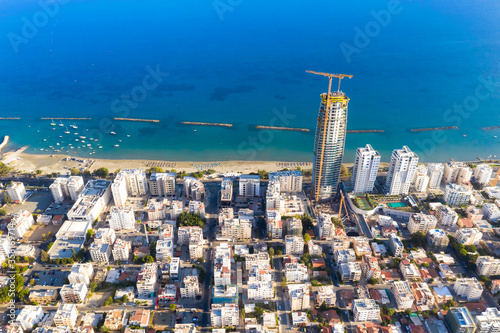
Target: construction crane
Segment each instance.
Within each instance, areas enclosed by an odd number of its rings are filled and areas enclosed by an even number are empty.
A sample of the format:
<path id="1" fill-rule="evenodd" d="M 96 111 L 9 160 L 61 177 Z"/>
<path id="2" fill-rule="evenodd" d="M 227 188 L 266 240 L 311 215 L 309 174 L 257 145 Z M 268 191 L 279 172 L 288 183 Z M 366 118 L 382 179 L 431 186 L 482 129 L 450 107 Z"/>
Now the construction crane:
<path id="1" fill-rule="evenodd" d="M 350 218 L 350 216 L 347 207 L 342 190 L 340 190 L 341 198 L 340 204 L 339 207 L 339 211 L 338 220 L 341 221 L 342 221 L 341 219 L 342 207 L 344 207 L 345 212 L 349 220 Z"/>
<path id="2" fill-rule="evenodd" d="M 500 173 L 500 166 L 499 168 L 494 179 L 491 183 L 490 185 L 492 186 L 496 186 L 497 184 Z"/>
<path id="3" fill-rule="evenodd" d="M 305 71 L 308 73 L 324 76 L 329 78 L 329 83 L 326 104 L 325 113 L 323 119 L 323 131 L 321 151 L 319 164 L 319 168 L 317 171 L 317 178 L 318 180 L 316 184 L 315 193 L 315 198 L 317 203 L 319 200 L 319 195 L 321 183 L 322 171 L 324 155 L 324 149 L 326 137 L 326 132 L 327 124 L 329 117 L 330 102 L 330 98 L 332 82 L 332 78 L 338 78 L 338 87 L 337 92 L 340 92 L 340 88 L 341 80 L 346 77 L 351 78 L 354 76 L 352 75 L 327 73 L 311 71 Z"/>

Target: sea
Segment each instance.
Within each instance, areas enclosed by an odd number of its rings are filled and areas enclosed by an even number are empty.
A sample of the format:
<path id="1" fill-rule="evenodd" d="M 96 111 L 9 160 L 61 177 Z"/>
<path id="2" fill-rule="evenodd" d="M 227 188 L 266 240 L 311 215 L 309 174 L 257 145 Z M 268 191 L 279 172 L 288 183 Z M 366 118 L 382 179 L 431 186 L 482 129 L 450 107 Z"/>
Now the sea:
<path id="1" fill-rule="evenodd" d="M 383 133 L 349 133 L 346 138 L 344 162 L 353 162 L 356 148 L 369 144 L 381 153 L 383 161 L 389 161 L 392 150 L 407 145 L 426 162 L 500 157 L 500 129 L 483 129 L 500 125 L 500 2 L 488 0 L 359 0 L 355 1 L 189 0 L 2 0 L 0 4 L 0 117 L 20 117 L 15 120 L 0 120 L 0 135 L 10 135 L 10 142 L 4 151 L 30 145 L 26 152 L 36 154 L 61 154 L 97 158 L 187 161 L 267 160 L 274 161 L 311 161 L 320 97 L 328 88 L 328 79 L 305 71 L 352 74 L 352 79 L 343 78 L 340 89 L 350 97 L 348 115 L 348 130 L 383 130 Z M 311 132 L 257 130 L 255 125 L 306 128 Z M 229 127 L 184 125 L 185 121 L 233 124 Z M 118 121 L 116 117 L 160 120 L 156 123 Z M 439 131 L 412 132 L 411 128 L 458 127 Z M 91 118 L 87 120 L 51 120 L 42 118 L 66 117 Z M 333 90 L 339 82 L 334 78 Z"/>

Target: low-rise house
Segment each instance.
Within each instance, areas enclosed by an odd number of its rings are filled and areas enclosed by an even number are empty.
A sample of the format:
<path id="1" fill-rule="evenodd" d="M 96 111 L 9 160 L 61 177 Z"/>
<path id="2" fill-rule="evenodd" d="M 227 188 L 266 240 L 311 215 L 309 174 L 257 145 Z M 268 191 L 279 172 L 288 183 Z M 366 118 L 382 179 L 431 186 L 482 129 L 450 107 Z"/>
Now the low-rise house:
<path id="1" fill-rule="evenodd" d="M 114 309 L 116 310 L 111 310 L 107 312 L 104 324 L 104 326 L 108 327 L 111 330 L 120 330 L 124 327 L 127 313 L 127 311 L 123 309 Z"/>
<path id="2" fill-rule="evenodd" d="M 140 310 L 133 311 L 130 313 L 130 317 L 128 323 L 130 325 L 144 327 L 144 328 L 148 326 L 149 324 L 150 316 L 150 312 L 151 311 L 142 309 Z"/>

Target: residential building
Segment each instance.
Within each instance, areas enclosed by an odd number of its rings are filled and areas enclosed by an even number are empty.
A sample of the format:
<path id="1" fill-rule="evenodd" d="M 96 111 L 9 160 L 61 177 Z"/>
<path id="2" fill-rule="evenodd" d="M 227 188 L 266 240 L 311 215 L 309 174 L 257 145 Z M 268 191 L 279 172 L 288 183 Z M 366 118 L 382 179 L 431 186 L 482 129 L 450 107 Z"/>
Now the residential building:
<path id="1" fill-rule="evenodd" d="M 402 260 L 400 263 L 399 268 L 405 280 L 410 281 L 416 281 L 421 280 L 420 272 L 419 271 L 416 265 L 412 263 L 408 260 Z"/>
<path id="2" fill-rule="evenodd" d="M 84 179 L 80 176 L 72 176 L 70 177 L 60 177 L 56 178 L 54 182 L 49 186 L 49 188 L 53 196 L 56 203 L 61 203 L 65 200 L 69 200 L 76 201 L 80 192 L 84 189 Z"/>
<path id="3" fill-rule="evenodd" d="M 340 235 L 335 234 L 333 237 L 331 245 L 332 251 L 334 251 L 334 252 L 338 250 L 348 249 L 350 246 L 350 241 L 348 236 L 344 234 Z"/>
<path id="4" fill-rule="evenodd" d="M 391 290 L 395 298 L 398 310 L 402 311 L 407 309 L 411 309 L 414 301 L 414 297 L 408 281 L 394 281 L 392 285 Z"/>
<path id="5" fill-rule="evenodd" d="M 141 309 L 140 310 L 136 310 L 131 312 L 129 317 L 128 324 L 134 326 L 139 326 L 143 328 L 145 328 L 149 326 L 150 316 L 151 312 L 149 310 Z"/>
<path id="6" fill-rule="evenodd" d="M 149 297 L 155 293 L 157 288 L 158 269 L 158 265 L 155 263 L 146 263 L 142 265 L 142 266 L 137 278 L 137 284 L 136 282 L 138 297 Z"/>
<path id="7" fill-rule="evenodd" d="M 188 205 L 188 211 L 193 214 L 197 214 L 200 215 L 201 218 L 205 218 L 205 206 L 204 202 L 191 200 Z"/>
<path id="8" fill-rule="evenodd" d="M 156 244 L 156 259 L 160 261 L 167 261 L 172 258 L 173 258 L 174 250 L 174 243 L 173 239 L 169 238 L 167 239 L 158 240 Z"/>
<path id="9" fill-rule="evenodd" d="M 320 306 L 324 303 L 325 303 L 327 307 L 332 307 L 336 305 L 336 294 L 334 289 L 332 285 L 328 285 L 326 286 L 322 286 L 316 291 L 316 295 L 315 299 L 316 305 Z"/>
<path id="10" fill-rule="evenodd" d="M 74 284 L 64 284 L 59 293 L 60 293 L 61 298 L 64 303 L 84 303 L 88 292 L 87 286 L 83 283 L 78 283 Z"/>
<path id="11" fill-rule="evenodd" d="M 283 225 L 279 211 L 275 209 L 267 209 L 266 212 L 266 216 L 267 228 L 268 234 L 271 239 L 281 239 L 283 236 Z"/>
<path id="12" fill-rule="evenodd" d="M 24 184 L 21 182 L 12 182 L 7 188 L 7 193 L 10 198 L 13 202 L 24 202 L 26 196 L 26 192 Z"/>
<path id="13" fill-rule="evenodd" d="M 235 285 L 222 285 L 220 286 L 214 286 L 212 289 L 212 303 L 219 304 L 239 304 L 239 294 L 238 292 L 239 286 Z"/>
<path id="14" fill-rule="evenodd" d="M 76 305 L 68 303 L 64 303 L 59 306 L 53 320 L 54 325 L 58 327 L 63 326 L 68 326 L 72 329 L 76 328 L 76 322 L 78 315 L 78 311 Z"/>
<path id="15" fill-rule="evenodd" d="M 481 185 L 484 186 L 488 185 L 491 178 L 492 177 L 493 169 L 490 165 L 486 164 L 482 164 L 480 165 L 479 165 L 474 169 L 473 176 L 476 183 Z"/>
<path id="16" fill-rule="evenodd" d="M 168 219 L 166 218 L 170 215 L 167 214 L 168 212 L 167 208 L 170 204 L 169 200 L 165 198 L 152 198 L 148 200 L 147 205 L 148 220 L 151 221 Z"/>
<path id="17" fill-rule="evenodd" d="M 476 264 L 477 268 L 476 268 L 478 275 L 491 276 L 499 275 L 500 273 L 500 260 L 490 256 L 482 256 L 478 257 L 475 264 Z"/>
<path id="18" fill-rule="evenodd" d="M 364 236 L 359 236 L 355 237 L 351 238 L 353 244 L 353 248 L 357 256 L 370 255 L 372 252 L 368 238 Z"/>
<path id="19" fill-rule="evenodd" d="M 133 207 L 129 206 L 119 207 L 113 206 L 111 210 L 109 222 L 110 228 L 116 230 L 131 230 L 135 229 L 136 221 L 134 212 Z"/>
<path id="20" fill-rule="evenodd" d="M 258 175 L 241 175 L 239 178 L 239 196 L 244 197 L 256 197 L 260 196 L 260 176 Z"/>
<path id="21" fill-rule="evenodd" d="M 441 205 L 435 210 L 435 215 L 441 225 L 449 227 L 452 227 L 456 225 L 458 221 L 458 215 L 453 209 L 448 206 L 442 205 Z"/>
<path id="22" fill-rule="evenodd" d="M 42 320 L 44 313 L 42 307 L 38 305 L 37 306 L 33 305 L 25 305 L 21 310 L 16 318 L 16 322 L 21 326 L 23 330 L 30 330 Z"/>
<path id="23" fill-rule="evenodd" d="M 116 239 L 116 235 L 114 230 L 109 228 L 100 228 L 98 229 L 97 229 L 94 235 L 94 242 L 98 244 L 106 244 L 113 245 Z"/>
<path id="24" fill-rule="evenodd" d="M 183 206 L 183 202 L 181 201 L 176 200 L 172 200 L 171 203 L 169 210 L 169 216 L 171 220 L 176 220 L 178 216 L 182 213 L 184 208 Z"/>
<path id="25" fill-rule="evenodd" d="M 201 295 L 200 287 L 199 285 L 198 276 L 185 276 L 183 280 L 183 284 L 180 289 L 181 298 L 186 298 L 193 299 L 200 295 Z"/>
<path id="26" fill-rule="evenodd" d="M 323 253 L 323 251 L 321 243 L 315 242 L 311 240 L 307 243 L 308 251 L 308 253 L 312 256 L 321 256 Z"/>
<path id="27" fill-rule="evenodd" d="M 233 195 L 233 182 L 232 178 L 223 178 L 221 183 L 221 187 L 220 194 L 221 195 L 220 202 L 221 206 L 228 207 L 230 206 L 232 201 Z"/>
<path id="28" fill-rule="evenodd" d="M 455 281 L 454 288 L 455 293 L 460 297 L 465 298 L 469 301 L 479 300 L 483 292 L 483 288 L 480 282 L 475 278 L 460 278 Z"/>
<path id="29" fill-rule="evenodd" d="M 57 289 L 51 289 L 49 290 L 31 290 L 29 294 L 29 298 L 30 302 L 35 302 L 39 304 L 47 304 L 56 301 L 57 297 L 58 297 L 58 293 Z"/>
<path id="30" fill-rule="evenodd" d="M 398 257 L 401 258 L 404 250 L 404 247 L 400 237 L 394 234 L 390 234 L 389 237 L 389 247 L 394 257 Z"/>
<path id="31" fill-rule="evenodd" d="M 108 244 L 104 244 L 92 243 L 89 248 L 90 255 L 93 262 L 101 263 L 105 263 L 106 264 L 110 262 L 111 248 L 112 247 Z"/>
<path id="32" fill-rule="evenodd" d="M 119 206 L 120 207 L 125 205 L 128 197 L 127 185 L 126 182 L 125 175 L 120 172 L 121 173 L 118 173 L 114 180 L 113 184 L 111 184 L 111 189 L 115 206 Z"/>
<path id="33" fill-rule="evenodd" d="M 280 185 L 280 193 L 300 193 L 302 190 L 302 184 L 303 176 L 301 170 L 290 170 L 292 171 L 287 171 L 269 172 L 269 181 L 278 181 Z"/>
<path id="34" fill-rule="evenodd" d="M 85 283 L 86 286 L 89 286 L 91 281 L 93 277 L 93 272 L 94 274 L 92 263 L 88 262 L 89 263 L 77 263 L 73 264 L 70 274 L 68 275 L 68 279 L 70 284 Z"/>
<path id="35" fill-rule="evenodd" d="M 258 252 L 260 253 L 249 254 L 245 256 L 245 269 L 248 270 L 255 266 L 266 269 L 269 267 L 270 261 L 270 257 L 268 253 L 266 252 Z"/>
<path id="36" fill-rule="evenodd" d="M 18 212 L 13 214 L 10 222 L 7 226 L 9 237 L 22 238 L 25 234 L 35 223 L 34 219 L 31 213 L 26 210 L 21 210 Z"/>
<path id="37" fill-rule="evenodd" d="M 406 194 L 409 192 L 410 186 L 414 178 L 419 158 L 414 152 L 412 152 L 408 146 L 403 146 L 403 149 L 395 149 L 392 154 L 388 172 L 385 183 L 385 189 L 389 195 L 395 195 Z"/>
<path id="38" fill-rule="evenodd" d="M 220 226 L 220 233 L 222 237 L 238 240 L 251 239 L 252 237 L 252 222 L 248 220 L 232 219 L 225 219 Z"/>
<path id="39" fill-rule="evenodd" d="M 89 180 L 78 197 L 72 208 L 68 211 L 67 216 L 70 221 L 77 221 L 93 223 L 99 216 L 104 209 L 109 203 L 111 199 L 111 181 L 99 179 L 101 180 Z"/>
<path id="40" fill-rule="evenodd" d="M 466 307 L 454 307 L 449 309 L 445 317 L 445 320 L 452 333 L 474 333 L 476 327 L 472 316 L 469 311 Z"/>
<path id="41" fill-rule="evenodd" d="M 309 287 L 307 284 L 288 284 L 287 287 L 287 297 L 292 311 L 296 311 L 305 310 L 310 308 L 310 304 Z"/>
<path id="42" fill-rule="evenodd" d="M 239 324 L 239 310 L 237 304 L 211 304 L 211 327 L 223 327 L 230 326 L 237 327 Z"/>
<path id="43" fill-rule="evenodd" d="M 218 247 L 215 249 L 214 256 L 213 264 L 214 266 L 213 270 L 214 276 L 214 285 L 216 286 L 231 285 L 231 259 L 232 257 L 231 248 L 228 243 L 220 243 Z M 245 259 L 248 260 L 248 257 Z"/>
<path id="44" fill-rule="evenodd" d="M 302 235 L 302 229 L 303 231 L 302 222 L 299 218 L 293 217 L 294 218 L 290 218 L 286 219 L 285 223 L 286 231 L 286 235 L 293 235 L 298 236 Z"/>
<path id="45" fill-rule="evenodd" d="M 184 177 L 183 180 L 184 193 L 187 198 L 194 201 L 199 201 L 204 202 L 205 200 L 205 189 L 204 185 L 201 181 L 196 178 L 192 177 Z"/>
<path id="46" fill-rule="evenodd" d="M 443 178 L 443 182 L 446 184 L 452 183 L 456 183 L 460 185 L 465 183 L 469 183 L 471 179 L 472 175 L 472 171 L 465 163 L 459 162 L 452 162 L 445 164 L 445 166 Z"/>
<path id="47" fill-rule="evenodd" d="M 344 262 L 339 265 L 339 272 L 341 276 L 341 280 L 344 281 L 361 281 L 362 271 L 360 264 L 357 262 Z"/>
<path id="48" fill-rule="evenodd" d="M 364 322 L 368 321 L 373 322 L 373 321 L 377 322 L 381 322 L 380 312 L 380 308 L 374 299 L 355 299 L 353 302 L 353 314 L 355 322 Z"/>
<path id="49" fill-rule="evenodd" d="M 454 236 L 455 240 L 459 243 L 463 244 L 464 245 L 478 245 L 481 240 L 483 236 L 483 235 L 478 229 L 474 228 L 463 228 L 458 230 L 457 230 Z"/>
<path id="50" fill-rule="evenodd" d="M 495 204 L 489 203 L 484 203 L 482 207 L 482 213 L 484 214 L 484 218 L 485 218 L 493 222 L 497 222 L 500 218 L 500 209 Z"/>
<path id="51" fill-rule="evenodd" d="M 423 165 L 418 165 L 415 174 L 413 181 L 413 187 L 415 192 L 419 192 L 420 193 L 425 192 L 428 186 L 430 179 L 427 173 L 428 173 L 426 165 L 421 164 Z"/>
<path id="52" fill-rule="evenodd" d="M 113 259 L 116 261 L 120 260 L 121 261 L 128 261 L 130 257 L 131 247 L 131 243 L 132 242 L 121 239 L 117 239 L 114 244 L 112 250 Z"/>
<path id="53" fill-rule="evenodd" d="M 182 227 L 178 227 L 178 245 L 187 245 L 201 242 L 203 239 L 203 233 L 201 227 L 197 226 L 186 226 Z"/>
<path id="54" fill-rule="evenodd" d="M 318 235 L 320 239 L 332 240 L 335 235 L 335 226 L 332 221 L 332 216 L 328 214 L 320 213 L 318 215 Z"/>
<path id="55" fill-rule="evenodd" d="M 446 203 L 452 206 L 461 206 L 469 203 L 470 199 L 472 195 L 472 191 L 465 186 L 452 183 L 446 185 L 444 194 L 443 199 Z"/>
<path id="56" fill-rule="evenodd" d="M 291 255 L 302 255 L 304 252 L 304 240 L 302 236 L 286 235 L 285 238 L 285 253 Z"/>
<path id="57" fill-rule="evenodd" d="M 305 327 L 309 325 L 309 321 L 307 312 L 300 311 L 296 311 L 291 313 L 292 319 L 292 325 L 295 327 Z"/>
<path id="58" fill-rule="evenodd" d="M 427 215 L 420 213 L 416 214 L 411 215 L 408 224 L 408 229 L 411 234 L 418 232 L 427 233 L 427 231 L 432 230 L 430 229 L 435 229 L 437 222 L 437 220 L 435 216 L 431 215 Z"/>
<path id="59" fill-rule="evenodd" d="M 500 331 L 500 312 L 497 308 L 488 308 L 483 312 L 479 315 L 475 316 L 476 333 L 496 333 Z"/>
<path id="60" fill-rule="evenodd" d="M 429 183 L 428 187 L 431 189 L 438 189 L 442 180 L 444 173 L 444 165 L 440 163 L 429 163 L 427 166 L 428 169 Z"/>
<path id="61" fill-rule="evenodd" d="M 313 158 L 313 187 L 317 202 L 327 200 L 337 193 L 337 189 L 344 150 L 347 126 L 347 113 L 349 98 L 341 91 L 334 92 L 321 94 L 321 99 L 314 143 Z"/>
<path id="62" fill-rule="evenodd" d="M 432 229 L 427 232 L 426 237 L 426 241 L 425 246 L 428 251 L 437 252 L 443 251 L 448 246 L 449 242 L 449 240 L 447 234 L 441 229 Z"/>
<path id="63" fill-rule="evenodd" d="M 117 176 L 121 175 L 125 180 L 128 196 L 137 197 L 146 195 L 148 191 L 148 183 L 146 175 L 144 171 L 140 169 L 121 169 Z"/>
<path id="64" fill-rule="evenodd" d="M 281 214 L 286 214 L 285 205 L 285 198 L 280 189 L 280 184 L 278 180 L 270 180 L 268 184 L 266 192 L 266 210 L 273 209 L 277 210 Z"/>
<path id="65" fill-rule="evenodd" d="M 253 282 L 248 282 L 247 287 L 248 300 L 269 300 L 274 298 L 274 289 L 272 281 L 251 281 Z"/>
<path id="66" fill-rule="evenodd" d="M 304 282 L 308 282 L 309 280 L 309 271 L 307 267 L 303 264 L 301 264 L 297 262 L 292 262 L 294 263 L 286 263 L 285 266 L 285 276 L 287 283 Z"/>
<path id="67" fill-rule="evenodd" d="M 115 309 L 113 310 L 109 310 L 106 315 L 104 323 L 104 327 L 105 326 L 111 330 L 115 331 L 117 330 L 121 330 L 125 325 L 126 320 L 127 316 L 127 311 L 123 309 Z"/>
<path id="68" fill-rule="evenodd" d="M 152 196 L 162 196 L 162 197 L 175 195 L 176 179 L 176 173 L 157 173 L 155 172 L 151 174 L 149 181 L 149 186 L 150 192 Z"/>
<path id="69" fill-rule="evenodd" d="M 365 280 L 375 279 L 379 279 L 381 274 L 381 270 L 379 264 L 378 265 L 378 260 L 370 255 L 364 255 L 362 259 L 362 273 Z"/>
<path id="70" fill-rule="evenodd" d="M 373 149 L 371 145 L 367 144 L 366 146 L 357 148 L 352 172 L 351 181 L 353 185 L 353 193 L 369 193 L 373 191 L 374 186 L 376 179 L 381 157 L 379 153 Z"/>
<path id="71" fill-rule="evenodd" d="M 417 308 L 419 311 L 424 310 L 430 310 L 434 305 L 435 299 L 427 283 L 423 282 L 413 283 L 412 282 L 411 287 Z"/>
<path id="72" fill-rule="evenodd" d="M 354 250 L 350 248 L 345 249 L 335 250 L 334 254 L 334 258 L 337 265 L 338 265 L 342 263 L 353 262 L 356 260 L 356 255 Z"/>

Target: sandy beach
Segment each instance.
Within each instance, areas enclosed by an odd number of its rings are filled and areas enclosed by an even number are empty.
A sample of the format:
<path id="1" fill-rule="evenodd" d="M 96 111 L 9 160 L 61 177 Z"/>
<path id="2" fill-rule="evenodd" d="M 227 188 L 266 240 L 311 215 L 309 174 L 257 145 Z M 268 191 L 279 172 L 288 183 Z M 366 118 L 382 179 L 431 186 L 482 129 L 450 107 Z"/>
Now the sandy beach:
<path id="1" fill-rule="evenodd" d="M 197 166 L 206 169 L 212 168 L 218 172 L 231 173 L 243 173 L 256 172 L 257 170 L 276 171 L 287 167 L 295 169 L 299 164 L 304 170 L 312 169 L 312 163 L 306 162 L 255 161 L 213 161 L 201 162 L 179 161 L 134 160 L 120 159 L 94 159 L 76 158 L 87 161 L 81 162 L 69 160 L 65 161 L 68 155 L 47 155 L 22 153 L 9 165 L 20 171 L 29 172 L 41 170 L 45 173 L 59 172 L 66 175 L 70 168 L 81 168 L 88 169 L 92 171 L 101 167 L 105 167 L 111 172 L 121 169 L 149 169 L 151 165 L 157 165 L 167 170 L 174 169 L 178 171 L 195 172 L 200 170 Z M 214 165 L 220 163 L 222 165 Z"/>

